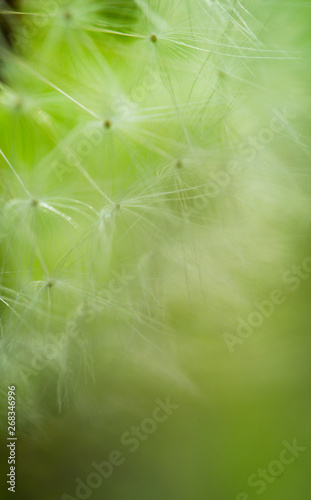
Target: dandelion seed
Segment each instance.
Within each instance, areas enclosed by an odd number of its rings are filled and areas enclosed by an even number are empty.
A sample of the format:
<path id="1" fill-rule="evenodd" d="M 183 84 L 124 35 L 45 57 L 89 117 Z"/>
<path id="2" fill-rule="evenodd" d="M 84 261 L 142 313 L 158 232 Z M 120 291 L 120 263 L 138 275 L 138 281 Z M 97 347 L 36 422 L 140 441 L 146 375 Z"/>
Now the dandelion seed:
<path id="1" fill-rule="evenodd" d="M 63 14 L 64 17 L 66 21 L 71 21 L 73 19 L 73 15 L 71 11 L 69 10 L 65 10 Z"/>
<path id="2" fill-rule="evenodd" d="M 17 110 L 21 110 L 23 106 L 23 102 L 22 98 L 18 97 L 16 97 L 14 104 L 15 109 Z"/>
<path id="3" fill-rule="evenodd" d="M 105 119 L 104 126 L 106 129 L 110 129 L 112 125 L 111 121 L 108 119 L 106 121 Z"/>
<path id="4" fill-rule="evenodd" d="M 150 36 L 150 38 L 151 42 L 156 43 L 158 39 L 157 35 L 153 34 Z"/>

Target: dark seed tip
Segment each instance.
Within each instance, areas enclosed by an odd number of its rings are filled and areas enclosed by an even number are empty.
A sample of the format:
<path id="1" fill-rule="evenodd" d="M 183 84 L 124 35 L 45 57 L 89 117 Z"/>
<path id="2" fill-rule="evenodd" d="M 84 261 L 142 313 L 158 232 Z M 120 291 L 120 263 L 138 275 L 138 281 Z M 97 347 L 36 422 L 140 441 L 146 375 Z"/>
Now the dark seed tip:
<path id="1" fill-rule="evenodd" d="M 70 10 L 66 10 L 64 13 L 64 18 L 68 21 L 70 21 L 71 20 L 73 16 L 72 17 L 72 12 Z"/>
<path id="2" fill-rule="evenodd" d="M 15 102 L 15 109 L 20 110 L 22 108 L 23 102 L 21 98 L 19 97 L 18 97 Z"/>

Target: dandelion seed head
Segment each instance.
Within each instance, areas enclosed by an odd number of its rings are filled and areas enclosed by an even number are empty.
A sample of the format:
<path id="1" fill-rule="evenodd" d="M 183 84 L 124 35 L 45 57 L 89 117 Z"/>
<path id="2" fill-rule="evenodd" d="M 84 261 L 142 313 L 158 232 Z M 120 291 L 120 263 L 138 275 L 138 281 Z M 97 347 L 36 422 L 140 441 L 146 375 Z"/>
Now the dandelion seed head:
<path id="1" fill-rule="evenodd" d="M 244 282 L 253 284 L 252 267 L 263 254 L 263 268 L 283 254 L 284 233 L 277 241 L 276 223 L 270 224 L 271 212 L 288 213 L 288 188 L 283 196 L 283 181 L 289 174 L 273 149 L 273 143 L 259 144 L 258 153 L 252 162 L 248 162 L 246 145 L 255 121 L 259 137 L 266 141 L 268 120 L 258 118 L 256 91 L 269 96 L 263 114 L 269 111 L 274 89 L 258 66 L 269 53 L 256 34 L 261 28 L 240 2 L 222 2 L 211 0 L 161 2 L 156 0 L 56 0 L 48 11 L 35 0 L 27 0 L 27 11 L 15 18 L 26 33 L 21 53 L 3 50 L 0 54 L 4 61 L 0 86 L 1 170 L 3 215 L 0 236 L 4 258 L 0 308 L 6 308 L 3 337 L 16 345 L 13 360 L 32 361 L 23 345 L 30 343 L 39 354 L 54 340 L 46 337 L 48 331 L 61 340 L 51 366 L 57 387 L 57 404 L 62 409 L 76 382 L 73 375 L 78 371 L 97 371 L 100 381 L 107 368 L 105 359 L 120 359 L 119 347 L 128 349 L 130 363 L 141 362 L 139 340 L 147 362 L 138 376 L 140 381 L 147 368 L 164 374 L 162 366 L 171 366 L 170 344 L 166 350 L 166 332 L 177 318 L 189 316 L 186 303 L 199 313 L 198 328 L 202 329 L 202 343 L 210 342 L 205 332 L 206 308 L 200 305 L 207 300 L 216 311 L 237 309 L 244 299 Z M 25 396 L 34 408 L 40 407 L 33 375 Z M 281 150 L 280 141 L 292 137 L 291 149 L 299 137 L 289 136 L 289 125 L 283 134 L 273 134 L 277 150 Z M 37 379 L 43 391 L 51 375 L 48 367 Z M 223 325 L 218 317 L 211 316 L 211 328 L 228 327 L 226 314 Z M 175 367 L 171 374 L 182 386 L 186 381 Z M 193 331 L 191 319 L 183 325 L 184 333 Z M 299 192 L 299 207 L 306 209 Z M 168 363 L 162 363 L 162 353 L 168 356 Z M 250 304 L 246 292 L 245 309 Z"/>

